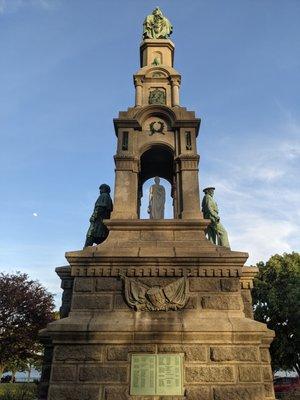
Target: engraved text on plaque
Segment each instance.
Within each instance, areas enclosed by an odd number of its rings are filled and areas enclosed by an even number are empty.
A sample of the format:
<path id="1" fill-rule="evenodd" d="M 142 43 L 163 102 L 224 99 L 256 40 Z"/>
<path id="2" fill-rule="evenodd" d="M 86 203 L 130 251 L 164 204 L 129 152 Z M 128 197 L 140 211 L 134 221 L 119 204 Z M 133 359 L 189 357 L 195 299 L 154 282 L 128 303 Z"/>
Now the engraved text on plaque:
<path id="1" fill-rule="evenodd" d="M 131 360 L 131 378 L 130 395 L 183 395 L 183 386 L 182 371 L 183 367 L 182 362 L 183 358 L 183 354 L 133 354 Z"/>

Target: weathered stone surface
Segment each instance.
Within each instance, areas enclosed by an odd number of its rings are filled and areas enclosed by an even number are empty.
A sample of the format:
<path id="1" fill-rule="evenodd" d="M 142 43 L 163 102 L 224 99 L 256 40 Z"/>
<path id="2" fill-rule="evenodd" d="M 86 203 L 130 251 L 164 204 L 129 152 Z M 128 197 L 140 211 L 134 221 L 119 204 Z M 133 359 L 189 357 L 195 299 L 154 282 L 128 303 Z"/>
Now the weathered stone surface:
<path id="1" fill-rule="evenodd" d="M 227 292 L 234 292 L 238 291 L 240 287 L 240 283 L 238 278 L 224 278 L 222 279 L 221 280 L 221 290 Z"/>
<path id="2" fill-rule="evenodd" d="M 184 353 L 185 355 L 185 361 L 192 361 L 205 362 L 207 359 L 207 350 L 205 346 L 197 345 L 169 345 L 165 344 L 167 345 L 158 345 L 158 352 L 161 353 Z"/>
<path id="3" fill-rule="evenodd" d="M 112 295 L 107 294 L 99 295 L 95 295 L 91 294 L 89 295 L 77 295 L 73 297 L 72 309 L 76 310 L 77 309 L 93 309 L 110 310 L 112 307 Z"/>
<path id="4" fill-rule="evenodd" d="M 213 399 L 216 400 L 262 400 L 263 398 L 262 388 L 255 386 L 234 386 L 230 387 L 226 386 L 221 386 L 213 389 Z"/>
<path id="5" fill-rule="evenodd" d="M 122 281 L 116 278 L 100 277 L 102 278 L 97 278 L 96 283 L 96 291 L 112 291 L 121 290 L 122 288 Z"/>
<path id="6" fill-rule="evenodd" d="M 261 380 L 261 373 L 260 368 L 257 364 L 257 366 L 250 366 L 240 365 L 238 366 L 239 380 L 242 382 L 260 382 Z"/>
<path id="7" fill-rule="evenodd" d="M 85 382 L 94 382 L 107 383 L 112 382 L 119 383 L 123 383 L 127 382 L 127 368 L 122 366 L 114 366 L 110 367 L 108 366 L 104 367 L 100 366 L 89 366 L 87 365 L 79 368 L 79 380 Z"/>
<path id="8" fill-rule="evenodd" d="M 253 313 L 252 298 L 251 293 L 249 289 L 242 289 L 241 292 L 242 299 L 244 306 L 244 312 L 246 317 L 249 318 L 253 319 Z"/>
<path id="9" fill-rule="evenodd" d="M 210 296 L 203 296 L 201 302 L 202 307 L 205 309 L 226 310 L 239 310 L 241 307 L 240 297 L 238 296 L 230 296 L 212 295 Z"/>
<path id="10" fill-rule="evenodd" d="M 115 297 L 114 304 L 114 308 L 119 309 L 128 309 L 128 311 L 132 311 L 131 309 L 125 301 L 124 296 L 120 294 L 116 294 Z"/>
<path id="11" fill-rule="evenodd" d="M 155 353 L 155 345 L 132 345 L 130 346 L 112 346 L 108 348 L 107 353 L 107 357 L 108 361 L 125 361 L 129 360 L 129 357 L 130 353 L 141 353 L 145 352 L 150 353 Z"/>
<path id="12" fill-rule="evenodd" d="M 83 386 L 82 384 L 78 385 L 74 385 L 70 386 L 61 385 L 57 386 L 55 385 L 51 385 L 49 392 L 48 400 L 103 400 L 102 394 L 102 390 L 101 386 Z"/>
<path id="13" fill-rule="evenodd" d="M 184 308 L 187 309 L 196 309 L 198 306 L 198 297 L 196 296 L 190 296 Z"/>
<path id="14" fill-rule="evenodd" d="M 264 366 L 262 367 L 263 379 L 265 381 L 273 381 L 273 377 L 272 370 L 270 366 Z"/>
<path id="15" fill-rule="evenodd" d="M 190 383 L 211 382 L 234 382 L 234 372 L 233 367 L 229 366 L 187 366 L 185 372 L 185 376 L 186 382 Z"/>
<path id="16" fill-rule="evenodd" d="M 190 291 L 209 292 L 216 292 L 220 290 L 220 280 L 215 278 L 203 278 L 199 277 L 201 278 L 189 278 L 189 289 Z"/>
<path id="17" fill-rule="evenodd" d="M 94 281 L 92 278 L 80 277 L 76 277 L 75 280 L 75 286 L 74 288 L 76 292 L 92 292 L 93 290 L 93 285 Z"/>
<path id="18" fill-rule="evenodd" d="M 261 348 L 260 351 L 261 361 L 264 362 L 269 363 L 270 361 L 270 356 L 269 349 L 265 348 Z"/>
<path id="19" fill-rule="evenodd" d="M 209 387 L 207 386 L 198 386 L 192 387 L 194 386 L 189 386 L 186 391 L 186 395 L 188 400 L 210 400 L 211 398 L 211 392 Z"/>
<path id="20" fill-rule="evenodd" d="M 55 350 L 55 360 L 58 361 L 102 361 L 102 354 L 103 350 L 102 346 L 98 345 L 58 345 Z"/>
<path id="21" fill-rule="evenodd" d="M 236 346 L 237 347 L 221 346 L 214 346 L 210 348 L 210 357 L 212 361 L 258 361 L 258 351 L 256 347 Z"/>
<path id="22" fill-rule="evenodd" d="M 104 399 L 107 400 L 126 400 L 129 398 L 128 393 L 127 387 L 119 387 L 113 386 L 115 387 L 105 387 L 104 393 L 105 393 Z"/>
<path id="23" fill-rule="evenodd" d="M 76 365 L 56 365 L 54 364 L 52 368 L 52 381 L 75 381 L 76 379 Z"/>
<path id="24" fill-rule="evenodd" d="M 264 387 L 265 396 L 268 397 L 274 398 L 274 391 L 273 384 L 271 383 L 266 383 L 265 382 Z"/>

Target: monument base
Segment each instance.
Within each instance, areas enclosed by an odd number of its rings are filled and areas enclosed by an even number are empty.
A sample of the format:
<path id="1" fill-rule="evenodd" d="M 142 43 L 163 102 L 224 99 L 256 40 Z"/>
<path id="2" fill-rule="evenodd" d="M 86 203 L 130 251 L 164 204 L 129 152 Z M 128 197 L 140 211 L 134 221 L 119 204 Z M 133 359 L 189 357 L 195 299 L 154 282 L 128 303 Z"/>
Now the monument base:
<path id="1" fill-rule="evenodd" d="M 274 399 L 269 353 L 268 348 L 274 334 L 263 324 L 252 320 L 250 291 L 256 268 L 243 267 L 247 254 L 226 249 L 212 244 L 205 239 L 204 230 L 208 222 L 204 220 L 167 220 L 161 221 L 135 220 L 125 221 L 111 220 L 107 222 L 110 232 L 108 239 L 101 245 L 65 254 L 71 266 L 56 269 L 68 291 L 72 285 L 72 300 L 68 317 L 52 323 L 40 335 L 48 347 L 48 361 L 44 367 L 40 399 L 57 400 L 187 399 L 192 400 L 259 400 Z M 182 370 L 178 363 L 181 356 Z"/>

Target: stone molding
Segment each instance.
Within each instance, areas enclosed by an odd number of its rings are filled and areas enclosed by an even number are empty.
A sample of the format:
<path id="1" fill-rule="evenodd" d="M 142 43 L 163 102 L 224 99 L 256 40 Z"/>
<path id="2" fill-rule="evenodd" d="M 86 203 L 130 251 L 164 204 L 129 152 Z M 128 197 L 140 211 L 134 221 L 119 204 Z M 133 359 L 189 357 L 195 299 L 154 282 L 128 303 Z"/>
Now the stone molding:
<path id="1" fill-rule="evenodd" d="M 179 267 L 171 265 L 163 265 L 160 261 L 160 268 L 155 265 L 141 266 L 140 265 L 134 266 L 120 266 L 120 261 L 115 263 L 119 266 L 112 266 L 112 260 L 109 258 L 107 266 L 85 266 L 73 265 L 71 273 L 73 277 L 78 276 L 88 276 L 111 277 L 118 277 L 122 275 L 129 277 L 239 277 L 241 274 L 240 268 L 222 268 L 218 267 L 214 268 L 192 267 L 184 266 L 186 267 Z"/>

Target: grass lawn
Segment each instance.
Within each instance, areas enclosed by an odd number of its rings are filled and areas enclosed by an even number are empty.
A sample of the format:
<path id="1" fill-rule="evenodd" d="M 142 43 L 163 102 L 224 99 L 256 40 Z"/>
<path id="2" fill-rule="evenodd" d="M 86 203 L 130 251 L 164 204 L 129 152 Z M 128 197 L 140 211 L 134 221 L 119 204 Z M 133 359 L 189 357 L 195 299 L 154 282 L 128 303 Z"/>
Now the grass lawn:
<path id="1" fill-rule="evenodd" d="M 0 400 L 37 400 L 37 385 L 34 383 L 1 383 L 0 386 Z"/>

